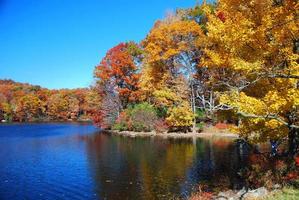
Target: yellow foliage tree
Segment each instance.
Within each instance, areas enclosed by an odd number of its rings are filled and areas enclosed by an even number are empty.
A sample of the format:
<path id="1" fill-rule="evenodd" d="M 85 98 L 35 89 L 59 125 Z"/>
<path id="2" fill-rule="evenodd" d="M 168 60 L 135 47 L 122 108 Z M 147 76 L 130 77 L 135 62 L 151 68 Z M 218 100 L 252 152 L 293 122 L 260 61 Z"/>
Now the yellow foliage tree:
<path id="1" fill-rule="evenodd" d="M 187 103 L 185 102 L 177 106 L 171 107 L 169 110 L 169 115 L 166 119 L 167 122 L 171 127 L 178 128 L 184 131 L 187 131 L 189 127 L 191 127 L 193 123 L 194 115 L 192 112 L 190 105 Z"/>
<path id="2" fill-rule="evenodd" d="M 171 119 L 173 114 L 171 112 L 178 109 L 189 107 L 184 114 L 187 114 L 186 118 L 193 120 L 195 110 L 194 95 L 192 99 L 192 89 L 191 89 L 193 77 L 196 71 L 197 62 L 200 56 L 198 45 L 199 38 L 203 35 L 201 28 L 195 21 L 189 20 L 184 20 L 178 15 L 167 16 L 165 20 L 157 22 L 147 37 L 143 42 L 145 53 L 144 66 L 141 79 L 141 86 L 147 99 L 149 99 L 158 106 L 165 106 L 169 108 L 168 114 Z M 186 122 L 183 118 L 181 122 L 177 121 L 182 118 L 180 117 L 176 120 L 168 120 L 172 126 L 191 126 L 190 121 Z"/>
<path id="3" fill-rule="evenodd" d="M 2 110 L 4 114 L 3 113 L 4 120 L 8 121 L 12 121 L 13 115 L 13 110 L 12 106 L 8 103 L 7 102 L 3 102 L 2 104 L 1 102 L 1 110 Z"/>
<path id="4" fill-rule="evenodd" d="M 16 110 L 16 117 L 17 117 L 19 121 L 34 120 L 38 120 L 38 118 L 42 116 L 44 111 L 45 111 L 45 108 L 42 101 L 36 96 L 32 94 L 29 94 L 22 97 L 17 101 Z"/>
<path id="5" fill-rule="evenodd" d="M 208 19 L 207 28 L 207 35 L 204 41 L 205 47 L 205 57 L 203 63 L 204 66 L 208 66 L 210 70 L 216 70 L 221 71 L 221 77 L 214 78 L 222 85 L 222 94 L 220 99 L 221 103 L 230 107 L 241 117 L 240 126 L 237 128 L 241 135 L 253 141 L 258 142 L 269 140 L 280 140 L 287 137 L 289 141 L 289 153 L 295 153 L 298 148 L 299 138 L 298 129 L 299 89 L 298 91 L 299 68 L 298 62 L 299 58 L 299 28 L 298 24 L 299 14 L 299 2 L 295 0 L 284 0 L 280 1 L 266 0 L 261 1 L 227 0 L 219 1 L 216 11 L 211 11 L 208 7 L 204 8 Z"/>

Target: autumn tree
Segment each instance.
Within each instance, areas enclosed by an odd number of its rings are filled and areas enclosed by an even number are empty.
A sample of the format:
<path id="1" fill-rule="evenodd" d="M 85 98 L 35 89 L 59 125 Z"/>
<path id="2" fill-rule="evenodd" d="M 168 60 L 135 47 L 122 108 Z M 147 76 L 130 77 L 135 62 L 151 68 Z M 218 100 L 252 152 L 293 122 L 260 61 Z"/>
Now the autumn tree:
<path id="1" fill-rule="evenodd" d="M 80 108 L 80 101 L 74 96 L 76 95 L 69 95 L 67 98 L 68 103 L 68 107 L 67 118 L 73 120 L 77 120 L 79 116 Z"/>
<path id="2" fill-rule="evenodd" d="M 1 92 L 0 95 L 0 121 L 5 120 L 5 116 L 4 118 L 5 113 L 4 108 L 4 103 L 6 102 L 6 98 Z"/>
<path id="3" fill-rule="evenodd" d="M 79 116 L 80 106 L 80 102 L 76 97 L 76 96 L 72 90 L 62 90 L 60 91 L 54 91 L 54 94 L 49 97 L 47 104 L 47 109 L 48 107 L 47 113 L 50 118 L 54 120 L 77 120 Z"/>
<path id="4" fill-rule="evenodd" d="M 32 85 L 25 83 L 20 83 L 9 80 L 0 80 L 0 119 L 3 119 L 7 121 L 32 121 L 39 120 L 37 121 L 52 120 L 79 120 L 83 115 L 85 120 L 91 120 L 91 113 L 90 108 L 95 105 L 91 104 L 89 107 L 85 104 L 89 104 L 88 96 L 90 96 L 92 90 L 88 88 L 71 89 L 51 90 L 36 85 Z"/>
<path id="5" fill-rule="evenodd" d="M 35 95 L 33 94 L 28 94 L 24 96 L 17 100 L 15 115 L 15 117 L 21 122 L 28 121 L 32 121 L 40 119 L 42 117 L 43 117 L 45 109 L 44 106 L 43 102 Z"/>
<path id="6" fill-rule="evenodd" d="M 2 101 L 1 99 L 0 106 L 0 120 L 11 121 L 13 120 L 13 109 L 11 105 L 5 101 Z"/>
<path id="7" fill-rule="evenodd" d="M 142 51 L 138 45 L 132 42 L 126 43 L 121 43 L 108 51 L 106 55 L 102 60 L 100 64 L 96 68 L 94 74 L 96 78 L 96 89 L 101 96 L 101 105 L 96 115 L 97 120 L 97 124 L 103 127 L 107 128 L 111 126 L 116 119 L 122 109 L 124 109 L 131 103 L 137 102 L 140 97 L 139 83 L 140 73 L 140 65 L 142 57 Z"/>
<path id="8" fill-rule="evenodd" d="M 92 118 L 94 116 L 94 112 L 100 107 L 100 101 L 101 101 L 99 93 L 96 91 L 95 87 L 91 87 L 86 90 L 84 90 L 83 97 L 84 98 L 82 102 L 81 104 L 80 102 L 80 115 L 83 115 L 83 120 L 87 120 Z"/>
<path id="9" fill-rule="evenodd" d="M 145 39 L 143 43 L 145 51 L 145 62 L 142 77 L 142 88 L 147 98 L 154 102 L 158 106 L 166 106 L 169 110 L 167 119 L 171 126 L 178 127 L 189 127 L 193 125 L 195 129 L 195 108 L 194 79 L 197 69 L 197 65 L 201 55 L 200 49 L 198 45 L 199 40 L 203 35 L 203 31 L 197 22 L 193 20 L 185 20 L 182 18 L 186 16 L 186 12 L 180 12 L 184 14 L 171 15 L 162 21 L 158 21 Z M 175 116 L 181 115 L 183 110 L 185 119 L 180 122 Z"/>
<path id="10" fill-rule="evenodd" d="M 21 85 L 11 80 L 0 80 L 0 96 L 1 110 L 4 120 L 9 121 L 13 121 L 15 117 L 16 104 L 17 104 L 16 100 L 26 94 L 22 91 L 22 89 Z"/>
<path id="11" fill-rule="evenodd" d="M 203 66 L 208 66 L 209 70 L 217 70 L 221 76 L 213 76 L 222 87 L 220 102 L 221 104 L 231 108 L 234 112 L 240 116 L 240 124 L 237 131 L 244 137 L 253 141 L 258 142 L 270 140 L 281 140 L 288 137 L 289 145 L 289 153 L 294 154 L 298 149 L 299 140 L 298 127 L 299 89 L 298 91 L 299 68 L 298 61 L 299 57 L 298 50 L 299 28 L 298 24 L 299 8 L 299 2 L 295 0 L 272 1 L 274 0 L 258 1 L 226 0 L 222 0 L 218 2 L 217 8 L 214 12 L 207 8 L 205 10 L 208 17 L 207 28 L 207 36 L 205 42 L 205 58 L 203 62 Z"/>
<path id="12" fill-rule="evenodd" d="M 112 84 L 115 88 L 115 92 L 118 93 L 121 103 L 121 105 L 124 109 L 128 104 L 128 103 L 137 101 L 139 97 L 139 76 L 140 78 L 139 70 L 141 55 L 141 51 L 138 46 L 138 45 L 132 42 L 126 43 L 121 43 L 108 51 L 106 55 L 102 60 L 100 64 L 96 67 L 95 72 L 95 76 L 97 80 L 97 84 L 100 86 L 104 86 L 106 84 Z"/>
<path id="13" fill-rule="evenodd" d="M 58 93 L 53 93 L 48 100 L 47 105 L 47 115 L 53 120 L 65 120 L 67 119 L 68 103 L 66 99 L 62 95 Z"/>

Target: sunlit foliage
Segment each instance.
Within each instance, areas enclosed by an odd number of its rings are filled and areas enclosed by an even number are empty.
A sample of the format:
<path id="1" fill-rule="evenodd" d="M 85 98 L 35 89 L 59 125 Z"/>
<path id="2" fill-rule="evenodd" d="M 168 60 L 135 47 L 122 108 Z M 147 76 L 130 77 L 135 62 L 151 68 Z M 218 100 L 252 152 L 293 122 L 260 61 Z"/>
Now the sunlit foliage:
<path id="1" fill-rule="evenodd" d="M 205 58 L 203 64 L 212 69 L 222 70 L 224 76 L 215 78 L 222 84 L 226 91 L 220 97 L 221 102 L 234 110 L 241 117 L 240 126 L 237 128 L 241 135 L 254 141 L 266 141 L 270 139 L 279 140 L 288 136 L 290 145 L 293 152 L 298 146 L 298 124 L 299 92 L 298 87 L 299 71 L 298 58 L 299 60 L 298 41 L 299 35 L 298 16 L 299 5 L 298 1 L 292 0 L 286 0 L 278 2 L 270 0 L 262 1 L 220 0 L 218 4 L 216 10 L 205 9 L 208 18 L 207 27 L 207 36 L 205 42 Z"/>
<path id="2" fill-rule="evenodd" d="M 101 101 L 97 111 L 95 115 L 96 123 L 99 126 L 103 128 L 111 128 L 118 117 L 122 109 L 125 109 L 130 103 L 134 103 L 138 102 L 141 97 L 140 89 L 139 85 L 140 73 L 140 63 L 142 59 L 142 51 L 140 47 L 136 44 L 132 42 L 126 43 L 121 43 L 108 51 L 106 55 L 101 62 L 95 69 L 94 75 L 96 79 L 96 88 L 97 92 L 101 95 Z"/>
<path id="3" fill-rule="evenodd" d="M 9 80 L 0 80 L 0 120 L 25 122 L 30 121 L 48 121 L 52 120 L 57 121 L 63 121 L 70 120 L 74 121 L 79 120 L 90 120 L 92 112 L 96 107 L 95 103 L 91 101 L 92 95 L 97 98 L 98 94 L 89 89 L 59 90 L 50 90 L 28 84 L 19 83 Z"/>

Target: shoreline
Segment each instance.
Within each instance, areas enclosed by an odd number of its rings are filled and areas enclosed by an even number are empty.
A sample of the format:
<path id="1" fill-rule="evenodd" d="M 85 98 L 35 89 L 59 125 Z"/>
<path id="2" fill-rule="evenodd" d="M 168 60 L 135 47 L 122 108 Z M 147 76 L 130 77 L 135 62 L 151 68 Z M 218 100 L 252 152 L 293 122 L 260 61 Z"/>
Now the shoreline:
<path id="1" fill-rule="evenodd" d="M 93 121 L 91 120 L 42 120 L 26 121 L 10 121 L 2 120 L 1 119 L 0 124 L 20 124 L 41 123 L 70 123 L 74 122 L 83 123 L 93 123 Z"/>
<path id="2" fill-rule="evenodd" d="M 142 132 L 126 131 L 106 130 L 105 130 L 101 133 L 107 134 L 116 135 L 133 138 L 138 137 L 142 138 L 147 137 L 157 137 L 167 139 L 173 138 L 174 139 L 181 139 L 200 138 L 220 138 L 233 139 L 237 139 L 240 137 L 236 134 L 234 134 L 227 132 L 220 132 L 216 133 L 206 132 L 196 133 L 188 132 L 190 133 L 176 132 L 166 133 L 146 132 Z"/>

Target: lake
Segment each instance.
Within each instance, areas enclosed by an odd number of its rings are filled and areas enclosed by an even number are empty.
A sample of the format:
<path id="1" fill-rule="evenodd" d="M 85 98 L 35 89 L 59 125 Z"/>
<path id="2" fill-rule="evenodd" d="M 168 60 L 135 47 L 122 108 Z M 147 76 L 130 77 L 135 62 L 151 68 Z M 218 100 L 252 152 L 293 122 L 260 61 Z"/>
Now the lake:
<path id="1" fill-rule="evenodd" d="M 67 124 L 51 123 L 47 124 L 0 124 L 0 200 L 27 199 L 33 200 L 42 199 L 68 199 L 73 200 L 90 199 L 105 200 L 103 199 L 121 200 L 130 199 L 134 200 L 169 199 L 179 198 L 186 199 L 199 182 L 217 187 L 226 186 L 235 187 L 239 180 L 237 172 L 246 162 L 245 156 L 239 156 L 238 149 L 231 141 L 223 139 L 212 140 L 196 139 L 163 139 L 155 137 L 151 138 L 129 138 L 104 134 L 90 124 Z"/>

